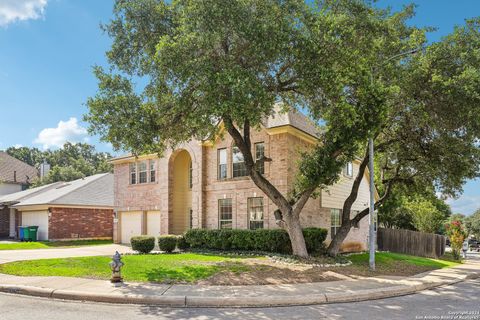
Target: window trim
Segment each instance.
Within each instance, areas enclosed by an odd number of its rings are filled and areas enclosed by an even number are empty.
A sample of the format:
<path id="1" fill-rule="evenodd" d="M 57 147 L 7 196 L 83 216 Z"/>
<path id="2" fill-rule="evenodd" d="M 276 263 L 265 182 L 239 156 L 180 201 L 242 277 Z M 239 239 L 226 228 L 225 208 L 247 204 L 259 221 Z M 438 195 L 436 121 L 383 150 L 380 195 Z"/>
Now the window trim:
<path id="1" fill-rule="evenodd" d="M 221 199 L 218 199 L 218 229 L 233 229 L 233 203 L 232 198 L 225 198 Z M 221 209 L 228 206 L 220 204 L 225 201 L 228 201 L 230 206 L 230 212 L 231 218 L 229 219 L 221 219 L 222 215 L 222 213 Z M 222 222 L 230 222 L 231 226 L 232 227 L 228 228 L 222 227 Z"/>
<path id="2" fill-rule="evenodd" d="M 247 200 L 247 211 L 248 227 L 250 230 L 263 229 L 265 228 L 265 211 L 264 198 L 262 197 L 248 197 Z M 254 206 L 256 207 L 254 208 L 258 208 L 262 208 L 261 214 L 262 212 L 262 219 L 260 220 L 252 220 L 251 217 L 250 210 L 252 207 L 252 202 L 256 199 L 260 199 L 261 201 L 261 206 Z M 258 223 L 261 222 L 261 227 L 252 228 L 252 222 Z"/>

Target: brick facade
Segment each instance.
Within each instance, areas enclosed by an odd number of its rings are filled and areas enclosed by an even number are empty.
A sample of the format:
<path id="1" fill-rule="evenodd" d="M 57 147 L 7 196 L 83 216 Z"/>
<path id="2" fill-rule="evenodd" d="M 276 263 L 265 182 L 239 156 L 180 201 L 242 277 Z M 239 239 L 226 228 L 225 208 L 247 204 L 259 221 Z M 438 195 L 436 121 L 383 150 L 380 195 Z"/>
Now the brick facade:
<path id="1" fill-rule="evenodd" d="M 113 232 L 113 209 L 72 208 L 52 207 L 50 209 L 49 224 L 49 240 L 60 240 L 76 238 L 81 239 L 89 239 L 112 238 Z"/>
<path id="2" fill-rule="evenodd" d="M 161 234 L 168 234 L 170 229 L 169 222 L 172 213 L 172 164 L 179 150 L 187 150 L 192 160 L 193 168 L 192 206 L 193 216 L 193 227 L 215 229 L 219 227 L 218 203 L 220 199 L 232 198 L 232 228 L 248 229 L 247 201 L 252 197 L 263 197 L 264 211 L 264 228 L 277 228 L 273 213 L 276 207 L 248 177 L 232 178 L 232 155 L 233 139 L 227 134 L 211 145 L 202 145 L 198 140 L 177 147 L 175 151 L 166 152 L 162 158 L 150 157 L 157 162 L 156 183 L 129 185 L 129 162 L 137 161 L 133 159 L 114 162 L 114 181 L 115 208 L 120 214 L 124 211 L 136 211 L 159 210 L 161 214 Z M 265 147 L 265 156 L 271 158 L 271 162 L 265 162 L 265 176 L 281 193 L 286 194 L 291 190 L 300 158 L 300 151 L 305 150 L 311 146 L 307 141 L 288 132 L 272 134 L 263 129 L 258 131 L 252 130 L 251 134 L 252 150 L 256 142 L 263 142 Z M 301 222 L 304 227 L 311 226 L 326 228 L 330 231 L 330 208 L 341 208 L 345 197 L 342 190 L 350 187 L 353 179 L 342 178 L 338 183 L 342 187 L 329 191 L 321 192 L 320 196 L 308 201 L 301 215 Z M 345 251 L 365 249 L 368 231 L 368 221 L 363 219 L 358 229 L 352 229 L 345 242 Z M 227 149 L 227 179 L 218 180 L 218 149 Z M 365 183 L 362 183 L 362 188 L 353 209 L 359 211 L 369 199 L 364 193 Z M 120 242 L 119 231 L 113 238 Z"/>

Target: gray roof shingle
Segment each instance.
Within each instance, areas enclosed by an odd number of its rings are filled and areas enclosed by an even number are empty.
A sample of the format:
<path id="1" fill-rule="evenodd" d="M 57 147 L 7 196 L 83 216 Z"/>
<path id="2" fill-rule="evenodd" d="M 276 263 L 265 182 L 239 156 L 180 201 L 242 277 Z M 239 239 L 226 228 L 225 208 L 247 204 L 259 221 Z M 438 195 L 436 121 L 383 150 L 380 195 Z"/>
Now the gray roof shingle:
<path id="1" fill-rule="evenodd" d="M 36 168 L 11 156 L 4 151 L 0 151 L 0 182 L 13 183 L 24 184 L 28 184 L 32 182 L 34 178 L 38 177 L 39 174 Z"/>
<path id="2" fill-rule="evenodd" d="M 269 116 L 265 122 L 265 128 L 271 128 L 278 127 L 288 125 L 292 126 L 314 137 L 318 138 L 320 134 L 320 128 L 313 123 L 309 118 L 302 113 L 291 107 L 285 108 L 283 104 L 277 103 L 274 108 L 274 113 L 270 116 Z"/>
<path id="3" fill-rule="evenodd" d="M 113 207 L 114 202 L 113 187 L 113 174 L 109 173 L 103 173 L 68 182 L 58 182 L 44 186 L 23 191 L 5 196 L 0 198 L 0 203 L 17 202 L 13 207 L 20 207 L 38 205 L 69 205 L 86 206 Z"/>

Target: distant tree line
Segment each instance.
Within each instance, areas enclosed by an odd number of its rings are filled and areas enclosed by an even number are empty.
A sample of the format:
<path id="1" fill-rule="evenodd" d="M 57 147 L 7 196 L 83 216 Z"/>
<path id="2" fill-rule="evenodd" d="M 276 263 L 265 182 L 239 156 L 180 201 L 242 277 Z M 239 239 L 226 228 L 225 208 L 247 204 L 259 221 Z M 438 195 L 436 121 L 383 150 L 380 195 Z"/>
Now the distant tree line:
<path id="1" fill-rule="evenodd" d="M 94 146 L 86 143 L 74 143 L 66 142 L 62 148 L 55 150 L 48 150 L 42 151 L 34 147 L 9 147 L 6 151 L 8 154 L 28 164 L 38 168 L 44 161 L 50 165 L 50 170 L 46 176 L 40 179 L 37 179 L 32 182 L 32 186 L 39 186 L 59 181 L 70 181 L 89 176 L 94 174 L 108 172 L 112 171 L 112 165 L 107 162 L 112 156 L 106 152 L 97 152 Z"/>

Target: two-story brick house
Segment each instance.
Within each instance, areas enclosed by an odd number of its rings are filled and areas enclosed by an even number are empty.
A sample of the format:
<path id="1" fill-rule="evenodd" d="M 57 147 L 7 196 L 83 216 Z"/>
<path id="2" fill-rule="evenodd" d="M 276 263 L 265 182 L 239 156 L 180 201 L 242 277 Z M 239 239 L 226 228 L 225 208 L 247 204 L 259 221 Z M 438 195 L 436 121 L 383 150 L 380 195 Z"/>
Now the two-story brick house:
<path id="1" fill-rule="evenodd" d="M 209 229 L 224 228 L 277 228 L 273 213 L 276 207 L 262 191 L 258 189 L 246 174 L 242 154 L 234 145 L 230 136 L 226 134 L 213 141 L 192 141 L 167 152 L 160 158 L 156 155 L 126 156 L 113 159 L 114 169 L 114 188 L 116 216 L 114 230 L 114 241 L 128 243 L 131 236 L 145 234 L 156 236 L 162 234 L 180 234 L 191 228 L 205 228 Z M 302 114 L 292 110 L 287 113 L 278 113 L 266 120 L 261 130 L 251 131 L 252 153 L 258 157 L 265 155 L 273 160 L 264 164 L 263 173 L 282 193 L 287 194 L 294 182 L 299 152 L 317 142 L 317 128 Z M 326 227 L 329 231 L 329 240 L 339 226 L 339 218 L 344 199 L 348 196 L 359 165 L 355 161 L 347 165 L 339 182 L 321 193 L 318 198 L 309 200 L 301 215 L 302 226 Z M 357 228 L 352 229 L 345 243 L 346 250 L 365 248 L 368 234 L 368 222 L 365 218 Z M 353 210 L 362 210 L 368 206 L 368 176 L 366 175 L 360 187 L 358 199 L 353 206 Z"/>

